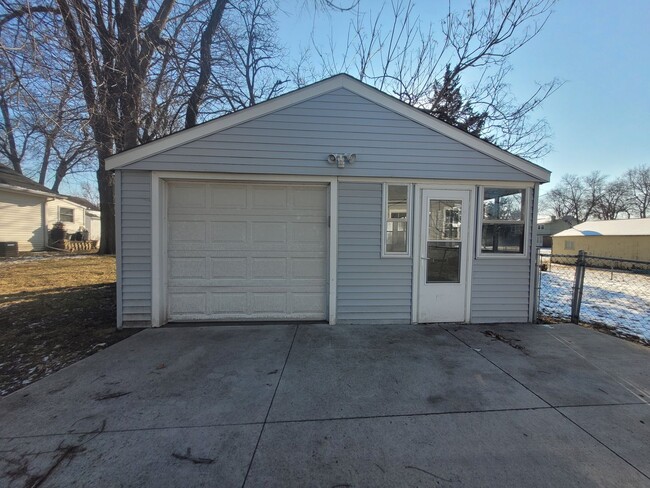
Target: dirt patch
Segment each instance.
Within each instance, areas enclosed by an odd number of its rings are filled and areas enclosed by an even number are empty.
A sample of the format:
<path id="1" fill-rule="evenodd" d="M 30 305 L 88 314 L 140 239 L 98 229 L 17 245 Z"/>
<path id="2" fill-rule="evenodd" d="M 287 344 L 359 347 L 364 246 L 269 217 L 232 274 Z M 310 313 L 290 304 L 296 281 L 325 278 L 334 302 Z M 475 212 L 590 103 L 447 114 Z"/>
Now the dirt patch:
<path id="1" fill-rule="evenodd" d="M 115 258 L 111 256 L 84 255 L 71 260 L 67 254 L 40 259 L 0 262 L 0 348 L 2 352 L 0 359 L 0 396 L 5 395 L 98 351 L 133 334 L 136 330 L 117 331 L 115 327 Z"/>
<path id="2" fill-rule="evenodd" d="M 502 342 L 508 345 L 513 348 L 518 350 L 524 353 L 524 354 L 528 354 L 526 348 L 519 344 L 516 344 L 521 340 L 506 337 L 491 330 L 487 330 L 482 332 L 486 337 L 490 337 L 494 340 Z"/>

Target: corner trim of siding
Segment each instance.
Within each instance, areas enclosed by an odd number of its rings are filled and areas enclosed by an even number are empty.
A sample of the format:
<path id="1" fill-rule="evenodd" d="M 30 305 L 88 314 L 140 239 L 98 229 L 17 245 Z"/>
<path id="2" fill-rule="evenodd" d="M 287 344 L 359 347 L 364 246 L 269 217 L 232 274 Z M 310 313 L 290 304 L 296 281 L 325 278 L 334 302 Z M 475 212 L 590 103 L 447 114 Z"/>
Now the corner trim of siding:
<path id="1" fill-rule="evenodd" d="M 530 269 L 529 280 L 530 284 L 529 307 L 529 322 L 535 322 L 536 319 L 535 314 L 537 306 L 537 278 L 538 274 L 537 261 L 537 250 L 536 246 L 537 240 L 537 227 L 536 223 L 538 218 L 539 192 L 539 184 L 536 184 L 533 190 L 533 198 L 531 199 L 532 207 L 532 215 L 529 235 L 530 243 Z"/>
<path id="2" fill-rule="evenodd" d="M 330 183 L 329 210 L 330 217 L 329 222 L 329 314 L 329 325 L 336 325 L 337 309 L 337 271 L 338 249 L 338 183 L 337 179 L 333 179 Z"/>
<path id="3" fill-rule="evenodd" d="M 116 329 L 123 329 L 123 320 L 122 267 L 122 171 L 115 171 L 115 227 L 116 249 Z"/>

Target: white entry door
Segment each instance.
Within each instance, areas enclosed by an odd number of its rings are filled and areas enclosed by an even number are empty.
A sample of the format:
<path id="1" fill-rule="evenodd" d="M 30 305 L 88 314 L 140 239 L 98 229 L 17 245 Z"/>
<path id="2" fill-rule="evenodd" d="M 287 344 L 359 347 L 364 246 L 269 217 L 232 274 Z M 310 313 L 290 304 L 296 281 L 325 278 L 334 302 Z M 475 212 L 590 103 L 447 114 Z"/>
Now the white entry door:
<path id="1" fill-rule="evenodd" d="M 469 232 L 469 218 L 470 192 L 457 190 L 422 190 L 422 209 L 419 281 L 418 292 L 418 323 L 447 322 L 462 322 L 466 320 L 467 277 L 468 257 L 471 251 L 468 240 Z"/>

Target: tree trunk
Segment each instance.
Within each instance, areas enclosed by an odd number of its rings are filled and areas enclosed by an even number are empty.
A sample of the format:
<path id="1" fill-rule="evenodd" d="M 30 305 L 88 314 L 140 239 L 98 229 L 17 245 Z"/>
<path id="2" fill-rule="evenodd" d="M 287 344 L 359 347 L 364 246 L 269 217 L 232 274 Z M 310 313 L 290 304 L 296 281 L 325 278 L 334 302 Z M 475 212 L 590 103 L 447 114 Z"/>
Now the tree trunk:
<path id="1" fill-rule="evenodd" d="M 229 0 L 217 0 L 208 22 L 202 34 L 200 44 L 200 73 L 196 84 L 189 98 L 186 114 L 185 128 L 191 128 L 197 124 L 199 109 L 207 88 L 212 69 L 211 44 L 215 33 L 220 24 L 223 13 Z"/>
<path id="2" fill-rule="evenodd" d="M 100 243 L 99 254 L 115 254 L 116 250 L 115 213 L 114 184 L 113 175 L 105 170 L 105 157 L 99 155 L 99 167 L 97 174 L 98 187 L 100 200 L 101 222 L 101 239 Z"/>

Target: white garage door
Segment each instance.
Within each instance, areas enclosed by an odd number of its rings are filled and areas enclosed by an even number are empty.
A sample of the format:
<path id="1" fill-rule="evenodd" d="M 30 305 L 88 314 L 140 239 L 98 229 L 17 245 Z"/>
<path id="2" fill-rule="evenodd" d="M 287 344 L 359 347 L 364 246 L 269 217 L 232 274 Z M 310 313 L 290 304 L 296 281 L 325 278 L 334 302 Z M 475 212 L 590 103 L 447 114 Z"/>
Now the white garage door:
<path id="1" fill-rule="evenodd" d="M 168 316 L 170 321 L 198 320 L 323 320 L 326 314 L 328 237 L 327 228 L 327 186 L 319 185 L 174 182 L 168 185 Z"/>

